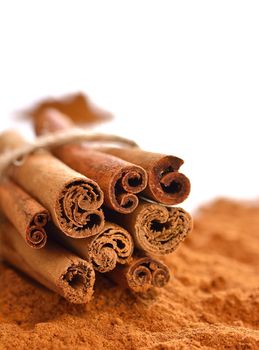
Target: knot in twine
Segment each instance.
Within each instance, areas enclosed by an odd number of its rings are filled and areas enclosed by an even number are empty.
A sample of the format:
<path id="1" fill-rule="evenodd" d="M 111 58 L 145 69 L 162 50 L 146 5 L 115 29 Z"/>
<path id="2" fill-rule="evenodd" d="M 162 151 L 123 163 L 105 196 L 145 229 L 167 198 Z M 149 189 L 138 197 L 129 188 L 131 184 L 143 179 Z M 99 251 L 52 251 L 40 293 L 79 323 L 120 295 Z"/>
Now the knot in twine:
<path id="1" fill-rule="evenodd" d="M 54 148 L 59 146 L 66 145 L 72 143 L 84 142 L 93 144 L 91 146 L 93 149 L 95 143 L 98 146 L 113 145 L 117 145 L 121 147 L 126 147 L 131 148 L 139 146 L 133 141 L 119 136 L 106 134 L 95 133 L 91 133 L 83 129 L 77 128 L 73 128 L 68 130 L 57 131 L 50 134 L 37 137 L 32 143 L 26 143 L 23 145 L 14 149 L 8 149 L 3 152 L 0 156 L 0 178 L 4 175 L 6 171 L 11 165 L 20 166 L 23 162 L 27 156 L 41 150 L 46 150 Z"/>

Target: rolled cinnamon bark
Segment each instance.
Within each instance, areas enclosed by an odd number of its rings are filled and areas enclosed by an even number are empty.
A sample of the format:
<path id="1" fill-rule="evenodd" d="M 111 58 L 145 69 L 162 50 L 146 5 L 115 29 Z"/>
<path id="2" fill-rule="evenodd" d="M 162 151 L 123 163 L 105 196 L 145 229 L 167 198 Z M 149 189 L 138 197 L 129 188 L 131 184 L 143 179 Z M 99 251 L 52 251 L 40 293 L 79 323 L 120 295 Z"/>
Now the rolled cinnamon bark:
<path id="1" fill-rule="evenodd" d="M 164 255 L 173 252 L 192 230 L 192 220 L 191 215 L 181 208 L 177 207 L 167 207 L 157 204 L 152 204 L 144 201 L 140 201 L 139 205 L 134 212 L 125 216 L 118 213 L 110 212 L 109 213 L 110 218 L 130 232 L 134 239 L 136 246 L 149 254 L 160 255 Z"/>
<path id="2" fill-rule="evenodd" d="M 15 165 L 9 166 L 8 175 L 28 193 L 39 201 L 50 213 L 53 221 L 66 235 L 77 238 L 87 237 L 94 235 L 100 231 L 104 225 L 104 216 L 100 207 L 103 202 L 103 193 L 97 183 L 73 170 L 47 152 L 44 151 L 29 155 Z M 16 148 L 25 144 L 24 139 L 17 133 L 13 131 L 0 134 L 0 152 L 9 149 Z"/>
<path id="3" fill-rule="evenodd" d="M 89 97 L 81 93 L 74 93 L 58 98 L 47 98 L 40 102 L 34 106 L 29 110 L 23 112 L 24 115 L 28 117 L 29 115 L 35 118 L 44 110 L 48 108 L 54 108 L 67 115 L 73 120 L 77 123 L 91 124 L 98 124 L 109 120 L 114 116 L 109 112 L 101 109 L 93 103 Z"/>
<path id="4" fill-rule="evenodd" d="M 145 169 L 148 175 L 148 181 L 146 189 L 143 191 L 143 195 L 155 201 L 168 205 L 175 205 L 184 201 L 188 196 L 190 192 L 190 181 L 186 176 L 178 171 L 182 164 L 184 163 L 182 159 L 174 156 L 166 155 L 144 151 L 138 148 L 126 149 L 128 148 L 121 148 L 99 147 L 98 150 L 107 154 L 111 154 L 124 160 L 140 166 Z"/>
<path id="5" fill-rule="evenodd" d="M 117 266 L 115 270 L 111 271 L 108 275 L 110 278 L 123 287 L 126 287 L 137 293 L 143 293 L 154 287 L 160 288 L 165 286 L 169 282 L 170 278 L 170 273 L 169 269 L 166 265 L 159 261 L 154 258 L 145 256 L 146 257 L 134 257 L 132 261 L 129 265 Z"/>
<path id="6" fill-rule="evenodd" d="M 4 260 L 31 277 L 48 288 L 56 292 L 65 298 L 70 302 L 79 304 L 89 302 L 93 293 L 93 287 L 95 279 L 95 273 L 91 263 L 84 260 L 56 245 L 49 240 L 44 248 L 38 250 L 32 249 L 26 244 L 20 235 L 12 225 L 1 218 L 0 225 L 0 235 L 1 243 L 0 252 Z"/>
<path id="7" fill-rule="evenodd" d="M 49 220 L 49 215 L 48 211 L 33 198 L 13 182 L 8 180 L 0 182 L 0 209 L 14 226 L 25 241 L 30 247 L 38 249 L 43 247 L 47 241 L 47 235 L 45 229 L 45 227 Z"/>
<path id="8" fill-rule="evenodd" d="M 106 154 L 91 149 L 85 145 L 69 144 L 70 145 L 61 146 L 53 150 L 53 154 L 70 167 L 90 178 L 97 181 L 104 193 L 104 204 L 108 207 L 120 213 L 127 214 L 135 210 L 138 204 L 138 198 L 136 194 L 144 190 L 147 184 L 147 175 L 143 168 L 140 167 L 111 155 Z M 57 110 L 49 109 L 45 109 L 35 120 L 35 129 L 38 135 L 64 129 L 71 127 L 71 121 Z"/>
<path id="9" fill-rule="evenodd" d="M 75 124 L 73 122 L 67 115 L 60 112 L 59 110 L 52 107 L 53 108 L 43 108 L 38 111 L 36 115 L 34 115 L 34 127 L 36 135 L 45 135 L 54 132 L 64 130 L 66 129 L 73 128 Z"/>
<path id="10" fill-rule="evenodd" d="M 130 261 L 134 246 L 131 235 L 123 228 L 115 224 L 110 223 L 106 221 L 105 225 L 100 233 L 92 237 L 77 240 L 69 237 L 59 236 L 59 240 L 69 249 L 73 251 L 82 258 L 92 262 L 94 269 L 99 272 L 104 273 L 113 270 L 117 264 L 125 264 Z"/>

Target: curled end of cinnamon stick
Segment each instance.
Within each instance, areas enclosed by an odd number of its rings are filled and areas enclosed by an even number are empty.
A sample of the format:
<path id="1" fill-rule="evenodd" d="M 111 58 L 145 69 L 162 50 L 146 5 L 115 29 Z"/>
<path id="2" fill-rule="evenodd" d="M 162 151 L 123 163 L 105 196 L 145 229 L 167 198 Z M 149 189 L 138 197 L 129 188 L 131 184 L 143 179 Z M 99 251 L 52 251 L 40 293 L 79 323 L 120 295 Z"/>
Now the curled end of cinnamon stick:
<path id="1" fill-rule="evenodd" d="M 46 245 L 47 239 L 47 235 L 45 229 L 42 227 L 31 226 L 26 233 L 26 240 L 29 246 L 30 246 L 33 248 L 39 249 L 44 247 Z"/>
<path id="2" fill-rule="evenodd" d="M 90 247 L 89 251 L 89 255 L 95 269 L 100 272 L 103 273 L 110 271 L 114 269 L 117 263 L 124 264 L 128 262 L 133 252 L 133 241 L 130 234 L 125 230 L 117 225 L 111 224 L 106 223 L 104 230 L 98 235 L 93 240 Z"/>
<path id="3" fill-rule="evenodd" d="M 67 184 L 60 195 L 56 204 L 57 218 L 61 230 L 67 235 L 76 238 L 82 238 L 94 235 L 102 229 L 104 225 L 104 215 L 101 209 L 99 209 L 103 201 L 103 193 L 97 184 L 89 179 L 88 180 L 76 179 Z"/>
<path id="4" fill-rule="evenodd" d="M 68 268 L 61 277 L 58 284 L 58 288 L 60 289 L 60 292 L 69 302 L 78 304 L 87 303 L 91 299 L 93 292 L 93 288 L 95 280 L 95 273 L 93 268 L 91 264 L 83 260 L 78 261 L 80 262 L 74 263 Z"/>
<path id="5" fill-rule="evenodd" d="M 135 224 L 135 231 L 134 233 L 138 247 L 151 254 L 162 255 L 172 253 L 192 230 L 192 220 L 191 215 L 181 208 L 176 207 L 168 208 L 155 204 L 146 203 L 140 205 Z"/>
<path id="6" fill-rule="evenodd" d="M 46 245 L 47 239 L 47 235 L 44 227 L 46 226 L 49 220 L 49 215 L 47 210 L 43 211 L 35 214 L 31 221 L 31 222 L 26 232 L 26 240 L 28 244 L 29 245 L 33 248 L 39 249 L 44 247 Z"/>
<path id="7" fill-rule="evenodd" d="M 148 291 L 151 287 L 158 287 L 160 288 L 165 286 L 169 282 L 170 278 L 170 272 L 167 266 L 155 259 L 148 257 L 144 257 L 135 260 L 131 265 L 128 270 L 126 276 L 127 281 L 128 285 L 134 292 L 141 293 Z"/>
<path id="8" fill-rule="evenodd" d="M 140 192 L 144 190 L 147 184 L 147 175 L 144 169 L 140 167 L 132 165 L 122 169 L 113 179 L 110 185 L 110 197 L 109 199 L 111 208 L 116 211 L 121 213 L 126 214 L 130 213 L 135 210 L 138 204 L 138 199 L 135 194 Z"/>
<path id="9" fill-rule="evenodd" d="M 148 188 L 153 199 L 161 203 L 168 205 L 175 205 L 180 203 L 184 201 L 188 196 L 190 192 L 190 187 L 191 187 L 189 179 L 183 174 L 177 171 L 179 170 L 175 168 L 175 157 L 170 156 L 166 156 L 158 161 L 156 165 L 150 174 L 149 179 L 149 184 Z"/>
<path id="10" fill-rule="evenodd" d="M 49 220 L 49 215 L 47 211 L 47 210 L 36 214 L 33 219 L 33 224 L 34 222 L 35 226 L 39 226 L 42 227 L 46 226 Z"/>

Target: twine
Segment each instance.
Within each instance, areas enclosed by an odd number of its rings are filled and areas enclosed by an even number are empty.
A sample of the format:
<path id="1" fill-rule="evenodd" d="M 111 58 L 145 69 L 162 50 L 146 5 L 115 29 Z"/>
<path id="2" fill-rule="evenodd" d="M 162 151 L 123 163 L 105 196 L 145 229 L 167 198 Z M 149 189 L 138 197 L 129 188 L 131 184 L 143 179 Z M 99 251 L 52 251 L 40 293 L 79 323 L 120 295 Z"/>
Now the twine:
<path id="1" fill-rule="evenodd" d="M 121 147 L 130 147 L 128 148 L 138 147 L 138 145 L 133 141 L 119 136 L 106 134 L 94 133 L 90 133 L 83 129 L 77 128 L 73 128 L 67 130 L 57 131 L 50 134 L 37 137 L 32 143 L 28 143 L 18 148 L 10 150 L 11 149 L 7 150 L 0 155 L 0 176 L 2 176 L 5 172 L 9 166 L 14 165 L 18 166 L 22 164 L 24 160 L 27 156 L 40 150 L 46 150 L 54 148 L 59 146 L 66 145 L 72 143 L 77 143 L 81 142 L 92 143 L 92 148 L 94 143 L 100 146 L 104 146 L 108 144 L 115 144 Z"/>

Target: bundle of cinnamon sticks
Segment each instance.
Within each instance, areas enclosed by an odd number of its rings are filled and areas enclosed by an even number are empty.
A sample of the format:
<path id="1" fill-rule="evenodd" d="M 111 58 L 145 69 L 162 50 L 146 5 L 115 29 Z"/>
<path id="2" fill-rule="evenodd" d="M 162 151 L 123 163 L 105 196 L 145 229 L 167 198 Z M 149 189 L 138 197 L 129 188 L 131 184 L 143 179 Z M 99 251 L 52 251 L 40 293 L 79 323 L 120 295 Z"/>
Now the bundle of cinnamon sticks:
<path id="1" fill-rule="evenodd" d="M 42 149 L 12 163 L 0 180 L 0 232 L 1 246 L 0 255 L 4 260 L 45 286 L 61 295 L 73 303 L 85 303 L 89 301 L 93 293 L 96 275 L 101 274 L 136 293 L 144 293 L 153 288 L 165 286 L 170 278 L 170 270 L 159 258 L 173 252 L 192 230 L 192 218 L 185 210 L 177 206 L 186 199 L 190 191 L 190 183 L 187 177 L 179 170 L 184 161 L 177 157 L 145 151 L 138 147 L 121 147 L 105 144 L 101 142 L 94 145 L 86 142 L 76 142 L 56 146 L 50 149 Z M 61 130 L 69 132 L 74 126 L 71 116 L 73 109 L 70 104 L 69 116 L 56 104 L 47 104 L 42 105 L 33 115 L 34 129 L 38 137 L 48 134 L 55 134 Z M 0 154 L 2 155 L 25 146 L 28 142 L 17 131 L 6 131 L 0 135 Z M 75 116 L 78 110 L 75 105 L 74 110 Z"/>

